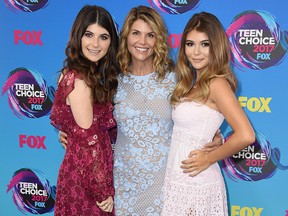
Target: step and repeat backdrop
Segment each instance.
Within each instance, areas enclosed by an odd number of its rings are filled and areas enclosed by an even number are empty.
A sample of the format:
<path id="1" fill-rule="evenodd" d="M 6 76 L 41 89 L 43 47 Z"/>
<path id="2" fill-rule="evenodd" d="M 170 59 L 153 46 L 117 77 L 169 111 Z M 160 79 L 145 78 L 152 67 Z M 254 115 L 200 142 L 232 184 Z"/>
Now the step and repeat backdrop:
<path id="1" fill-rule="evenodd" d="M 153 7 L 163 16 L 169 31 L 168 37 L 172 58 L 176 60 L 177 53 L 181 38 L 181 34 L 188 19 L 196 12 L 206 11 L 215 14 L 223 24 L 230 42 L 233 59 L 232 64 L 240 84 L 237 96 L 240 104 L 249 117 L 254 127 L 256 135 L 255 143 L 232 157 L 220 162 L 227 185 L 230 216 L 288 216 L 288 143 L 287 139 L 288 129 L 287 125 L 288 119 L 287 111 L 288 103 L 288 61 L 287 57 L 288 39 L 288 2 L 284 0 L 243 0 L 239 1 L 231 0 L 124 0 L 84 0 L 78 1 L 68 0 L 64 1 L 50 0 L 1 0 L 0 5 L 0 83 L 1 87 L 0 104 L 1 149 L 0 154 L 0 216 L 16 216 L 38 214 L 53 215 L 55 199 L 57 174 L 65 151 L 58 140 L 58 132 L 50 124 L 49 117 L 56 87 L 56 81 L 65 56 L 64 51 L 72 24 L 77 13 L 85 4 L 95 4 L 105 7 L 113 16 L 120 29 L 129 10 L 134 6 L 143 5 Z M 231 130 L 225 123 L 221 129 L 223 134 L 227 138 Z"/>

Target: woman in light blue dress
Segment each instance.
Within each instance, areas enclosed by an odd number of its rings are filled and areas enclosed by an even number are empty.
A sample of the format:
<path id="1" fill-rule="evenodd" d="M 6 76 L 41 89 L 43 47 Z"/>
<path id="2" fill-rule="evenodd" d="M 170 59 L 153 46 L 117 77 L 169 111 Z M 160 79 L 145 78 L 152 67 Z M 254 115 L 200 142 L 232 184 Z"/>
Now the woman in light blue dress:
<path id="1" fill-rule="evenodd" d="M 169 102 L 169 96 L 175 86 L 175 81 L 174 67 L 174 63 L 168 56 L 167 31 L 163 21 L 159 14 L 153 9 L 145 6 L 140 6 L 132 9 L 126 18 L 120 36 L 121 40 L 118 58 L 123 73 L 119 76 L 118 89 L 114 99 L 115 106 L 114 115 L 117 125 L 117 140 L 115 145 L 114 160 L 115 211 L 117 215 L 160 215 L 162 207 L 162 189 L 164 180 L 167 157 L 170 143 L 170 139 L 173 125 L 171 116 L 172 108 Z"/>

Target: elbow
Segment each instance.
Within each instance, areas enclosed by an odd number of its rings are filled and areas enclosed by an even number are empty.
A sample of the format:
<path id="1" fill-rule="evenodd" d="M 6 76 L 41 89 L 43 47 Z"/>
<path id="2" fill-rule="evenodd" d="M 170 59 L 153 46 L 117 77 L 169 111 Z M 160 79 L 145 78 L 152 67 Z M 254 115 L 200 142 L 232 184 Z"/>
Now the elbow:
<path id="1" fill-rule="evenodd" d="M 256 138 L 255 139 L 255 134 L 254 130 L 252 130 L 243 135 L 243 139 L 246 145 L 248 146 L 254 143 Z"/>

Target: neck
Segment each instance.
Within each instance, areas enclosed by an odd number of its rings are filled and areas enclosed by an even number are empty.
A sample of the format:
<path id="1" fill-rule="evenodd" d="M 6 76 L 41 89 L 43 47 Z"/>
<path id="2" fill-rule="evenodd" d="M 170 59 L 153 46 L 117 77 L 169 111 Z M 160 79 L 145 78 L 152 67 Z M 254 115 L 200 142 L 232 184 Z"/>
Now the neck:
<path id="1" fill-rule="evenodd" d="M 132 62 L 132 63 L 129 69 L 130 73 L 134 75 L 141 76 L 150 74 L 154 72 L 154 70 L 152 62 L 151 63 L 145 62 Z"/>

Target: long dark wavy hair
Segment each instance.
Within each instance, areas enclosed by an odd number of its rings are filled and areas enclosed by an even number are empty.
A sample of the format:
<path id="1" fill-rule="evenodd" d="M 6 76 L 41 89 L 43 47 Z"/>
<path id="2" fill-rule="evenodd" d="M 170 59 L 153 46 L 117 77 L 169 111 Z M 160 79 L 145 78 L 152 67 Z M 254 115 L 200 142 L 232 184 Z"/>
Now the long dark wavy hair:
<path id="1" fill-rule="evenodd" d="M 117 76 L 120 71 L 119 65 L 116 59 L 119 45 L 119 38 L 114 21 L 110 13 L 105 9 L 99 6 L 91 5 L 86 5 L 79 11 L 71 29 L 69 41 L 65 50 L 66 58 L 64 61 L 64 66 L 61 71 L 63 73 L 68 70 L 75 70 L 82 75 L 85 82 L 93 90 L 93 98 L 95 102 L 105 103 L 108 102 L 113 102 L 113 97 L 116 91 L 118 83 Z M 81 40 L 87 28 L 90 24 L 97 24 L 105 29 L 109 32 L 111 39 L 111 43 L 109 48 L 107 54 L 96 63 L 88 60 L 83 54 L 81 46 Z"/>

